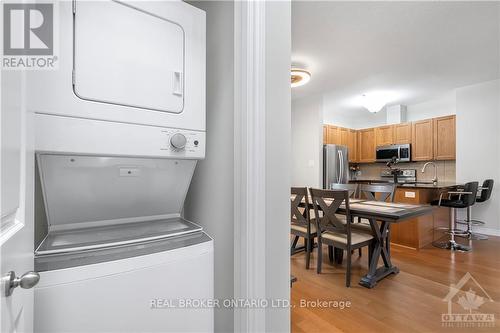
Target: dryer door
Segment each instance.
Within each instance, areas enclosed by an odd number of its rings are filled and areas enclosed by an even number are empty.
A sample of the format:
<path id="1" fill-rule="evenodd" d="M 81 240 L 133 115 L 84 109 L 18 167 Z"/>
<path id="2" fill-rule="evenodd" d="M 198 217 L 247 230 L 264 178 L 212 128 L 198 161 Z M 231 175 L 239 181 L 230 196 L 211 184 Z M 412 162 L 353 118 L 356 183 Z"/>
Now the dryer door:
<path id="1" fill-rule="evenodd" d="M 87 100 L 118 105 L 129 106 L 157 111 L 176 113 L 182 112 L 184 107 L 184 90 L 185 36 L 183 28 L 177 23 L 124 3 L 113 1 L 104 1 L 99 3 L 98 11 L 92 1 L 77 1 L 75 6 L 74 25 L 74 47 L 73 88 L 76 95 L 82 99 Z"/>

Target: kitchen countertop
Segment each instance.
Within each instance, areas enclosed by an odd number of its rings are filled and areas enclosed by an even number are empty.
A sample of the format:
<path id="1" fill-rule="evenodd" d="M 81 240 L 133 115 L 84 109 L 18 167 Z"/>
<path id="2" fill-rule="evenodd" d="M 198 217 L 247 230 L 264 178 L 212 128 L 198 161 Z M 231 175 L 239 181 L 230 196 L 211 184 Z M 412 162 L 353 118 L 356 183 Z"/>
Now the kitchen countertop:
<path id="1" fill-rule="evenodd" d="M 437 189 L 450 188 L 455 187 L 462 184 L 454 182 L 438 182 L 436 186 L 431 183 L 425 183 L 425 182 L 429 182 L 427 181 L 423 181 L 424 183 L 420 183 L 412 184 L 398 184 L 397 187 L 400 188 L 408 188 L 431 189 Z M 387 180 L 377 179 L 358 179 L 354 180 L 350 180 L 349 182 L 354 183 L 364 183 L 368 182 L 379 183 L 391 183 Z"/>

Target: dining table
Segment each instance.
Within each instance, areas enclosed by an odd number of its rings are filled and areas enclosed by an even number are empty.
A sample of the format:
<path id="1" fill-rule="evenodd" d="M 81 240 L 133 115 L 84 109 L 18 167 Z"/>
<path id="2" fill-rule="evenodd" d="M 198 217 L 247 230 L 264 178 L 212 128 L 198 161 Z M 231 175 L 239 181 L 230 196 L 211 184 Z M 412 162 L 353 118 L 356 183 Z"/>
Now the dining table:
<path id="1" fill-rule="evenodd" d="M 399 268 L 392 263 L 390 247 L 390 233 L 391 225 L 397 223 L 403 223 L 412 218 L 432 213 L 432 206 L 424 204 L 411 204 L 387 202 L 359 199 L 349 199 L 349 211 L 352 218 L 357 217 L 367 219 L 372 227 L 374 240 L 372 255 L 369 264 L 368 273 L 362 277 L 359 283 L 360 285 L 368 288 L 372 288 L 381 280 L 390 275 L 399 273 Z M 346 215 L 346 207 L 344 202 L 335 213 L 339 214 Z M 309 197 L 309 209 L 313 209 L 312 199 Z M 331 199 L 325 199 L 323 200 L 328 204 Z M 302 205 L 305 206 L 305 199 L 302 199 Z M 380 257 L 383 265 L 379 266 Z M 292 194 L 291 198 L 292 200 L 296 197 Z"/>

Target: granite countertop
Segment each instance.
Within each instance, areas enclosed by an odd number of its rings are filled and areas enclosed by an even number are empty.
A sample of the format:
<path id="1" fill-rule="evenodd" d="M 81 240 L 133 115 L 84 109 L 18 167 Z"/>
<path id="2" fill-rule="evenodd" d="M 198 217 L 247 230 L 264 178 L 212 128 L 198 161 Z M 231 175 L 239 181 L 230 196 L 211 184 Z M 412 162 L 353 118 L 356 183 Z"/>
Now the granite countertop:
<path id="1" fill-rule="evenodd" d="M 457 186 L 462 185 L 462 184 L 454 182 L 438 182 L 437 185 L 433 185 L 432 183 L 428 184 L 424 183 L 408 184 L 398 184 L 399 189 L 400 188 L 416 188 L 431 189 L 435 189 L 452 188 Z"/>
<path id="2" fill-rule="evenodd" d="M 437 189 L 450 188 L 455 187 L 462 184 L 454 182 L 448 182 L 444 181 L 442 182 L 438 182 L 437 185 L 434 185 L 428 181 L 422 181 L 422 183 L 406 184 L 398 184 L 397 187 L 400 188 L 410 188 L 433 189 Z M 387 180 L 377 179 L 368 179 L 364 178 L 366 179 L 359 179 L 351 180 L 348 182 L 355 183 L 364 183 L 368 182 L 379 183 L 391 183 Z"/>

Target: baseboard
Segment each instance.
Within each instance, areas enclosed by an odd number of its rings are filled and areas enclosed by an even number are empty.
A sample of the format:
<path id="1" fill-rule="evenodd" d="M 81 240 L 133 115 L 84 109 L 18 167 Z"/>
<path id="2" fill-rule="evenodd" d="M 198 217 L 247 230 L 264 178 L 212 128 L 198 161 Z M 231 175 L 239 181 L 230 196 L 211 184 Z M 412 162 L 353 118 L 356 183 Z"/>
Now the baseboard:
<path id="1" fill-rule="evenodd" d="M 474 226 L 473 228 L 473 232 L 489 235 L 494 236 L 500 236 L 500 229 L 490 228 L 478 226 Z"/>

